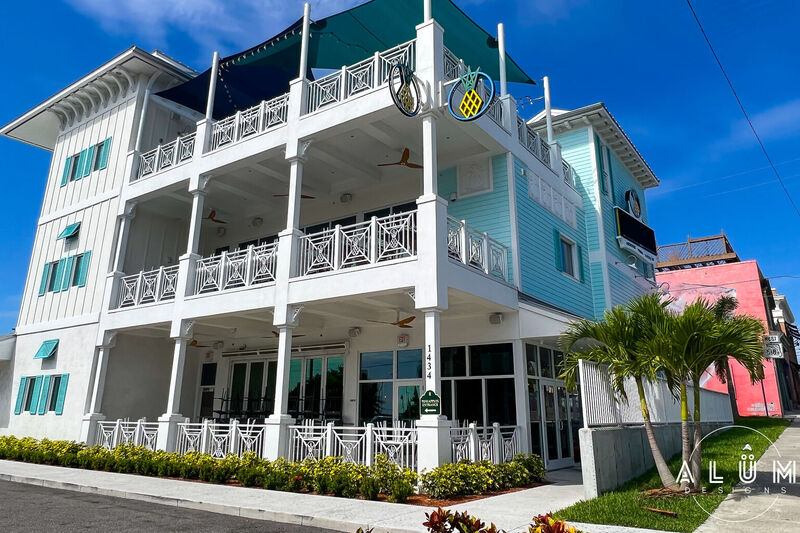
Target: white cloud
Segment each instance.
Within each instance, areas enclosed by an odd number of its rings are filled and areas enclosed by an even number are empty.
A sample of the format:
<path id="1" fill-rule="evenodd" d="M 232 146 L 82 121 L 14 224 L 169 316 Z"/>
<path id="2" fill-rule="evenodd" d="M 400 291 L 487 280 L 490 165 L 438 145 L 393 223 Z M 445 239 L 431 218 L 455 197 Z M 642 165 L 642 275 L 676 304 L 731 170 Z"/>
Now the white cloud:
<path id="1" fill-rule="evenodd" d="M 797 135 L 800 131 L 800 99 L 786 102 L 752 115 L 751 118 L 757 133 L 763 142 L 785 139 Z M 729 151 L 740 149 L 748 146 L 753 147 L 758 144 L 746 120 L 743 117 L 732 124 L 729 136 L 718 143 L 713 148 L 723 149 Z"/>
<path id="2" fill-rule="evenodd" d="M 194 41 L 205 51 L 217 49 L 224 55 L 258 43 L 279 31 L 303 15 L 303 0 L 118 0 L 111 2 L 104 0 L 66 0 L 71 6 L 79 12 L 93 19 L 107 32 L 119 35 L 128 35 L 141 40 L 143 45 L 165 48 L 170 33 L 184 34 Z M 312 9 L 312 19 L 327 16 L 360 3 L 360 0 L 316 0 Z"/>

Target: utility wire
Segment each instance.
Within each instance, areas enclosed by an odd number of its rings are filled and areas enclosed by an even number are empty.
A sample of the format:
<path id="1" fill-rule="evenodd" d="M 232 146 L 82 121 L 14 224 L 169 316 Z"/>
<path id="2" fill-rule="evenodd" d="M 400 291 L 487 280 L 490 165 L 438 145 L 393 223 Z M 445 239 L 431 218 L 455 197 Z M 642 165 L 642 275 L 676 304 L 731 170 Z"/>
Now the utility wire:
<path id="1" fill-rule="evenodd" d="M 769 164 L 781 185 L 788 199 L 798 216 L 800 216 L 800 210 L 789 192 L 775 165 L 769 155 L 752 122 L 728 75 L 725 70 L 702 25 L 697 14 L 694 9 L 690 0 L 686 0 L 689 8 L 709 48 L 714 57 L 738 104 L 765 156 Z"/>

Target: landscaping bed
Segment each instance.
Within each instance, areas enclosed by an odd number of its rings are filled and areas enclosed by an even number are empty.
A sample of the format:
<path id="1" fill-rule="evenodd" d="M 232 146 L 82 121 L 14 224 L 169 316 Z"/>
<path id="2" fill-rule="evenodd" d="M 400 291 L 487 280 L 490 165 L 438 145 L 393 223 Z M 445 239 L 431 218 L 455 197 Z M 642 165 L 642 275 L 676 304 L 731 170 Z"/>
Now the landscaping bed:
<path id="1" fill-rule="evenodd" d="M 709 517 L 694 501 L 695 496 L 705 509 L 711 512 L 724 500 L 732 488 L 731 481 L 738 479 L 738 456 L 745 444 L 751 444 L 754 457 L 759 458 L 769 446 L 769 442 L 746 429 L 734 428 L 713 435 L 703 442 L 703 479 L 708 479 L 707 466 L 709 460 L 717 460 L 717 474 L 725 479 L 722 493 L 666 495 L 656 490 L 662 487 L 658 474 L 654 468 L 638 478 L 630 481 L 615 490 L 588 501 L 582 501 L 555 513 L 559 518 L 571 521 L 656 529 L 669 531 L 692 532 Z M 791 422 L 785 419 L 755 417 L 736 420 L 736 424 L 756 429 L 774 442 Z M 670 471 L 677 475 L 681 466 L 681 454 L 677 453 L 669 461 Z M 677 514 L 676 516 L 650 511 L 647 507 Z"/>
<path id="2" fill-rule="evenodd" d="M 5 459 L 60 466 L 227 484 L 276 490 L 425 505 L 449 505 L 540 484 L 544 479 L 545 470 L 540 456 L 519 454 L 510 463 L 494 464 L 488 461 L 447 464 L 419 475 L 410 469 L 403 469 L 392 463 L 384 456 L 378 455 L 370 467 L 342 461 L 337 457 L 292 462 L 282 459 L 271 461 L 260 459 L 253 453 L 246 453 L 241 456 L 229 455 L 222 459 L 194 452 L 183 455 L 123 444 L 112 450 L 68 441 L 39 440 L 31 438 L 0 437 L 0 459 Z"/>

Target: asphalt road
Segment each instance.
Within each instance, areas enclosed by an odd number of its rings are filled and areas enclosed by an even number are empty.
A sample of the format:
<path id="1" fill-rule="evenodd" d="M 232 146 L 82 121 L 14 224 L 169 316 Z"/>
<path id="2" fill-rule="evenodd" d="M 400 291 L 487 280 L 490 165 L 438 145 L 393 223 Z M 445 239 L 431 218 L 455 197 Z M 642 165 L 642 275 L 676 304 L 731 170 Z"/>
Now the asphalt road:
<path id="1" fill-rule="evenodd" d="M 60 532 L 58 533 L 97 531 L 117 533 L 132 532 L 225 532 L 326 533 L 332 530 L 242 518 L 226 515 L 137 501 L 4 481 L 0 481 L 0 532 Z"/>

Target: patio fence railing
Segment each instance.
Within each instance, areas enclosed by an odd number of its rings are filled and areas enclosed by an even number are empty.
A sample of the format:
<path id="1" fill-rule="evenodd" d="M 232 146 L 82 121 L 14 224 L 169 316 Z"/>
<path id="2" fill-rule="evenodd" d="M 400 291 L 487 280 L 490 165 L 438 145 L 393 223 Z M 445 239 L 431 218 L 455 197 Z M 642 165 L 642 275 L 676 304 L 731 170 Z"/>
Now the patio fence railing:
<path id="1" fill-rule="evenodd" d="M 181 454 L 192 452 L 206 453 L 216 458 L 223 458 L 228 454 L 242 455 L 247 452 L 253 452 L 259 457 L 263 457 L 265 428 L 265 424 L 247 423 L 241 423 L 235 420 L 230 423 L 216 423 L 206 420 L 201 423 L 178 423 L 176 451 Z"/>
<path id="2" fill-rule="evenodd" d="M 520 450 L 518 426 L 502 426 L 495 422 L 492 426 L 478 426 L 472 423 L 464 426 L 451 428 L 450 433 L 452 456 L 452 462 L 458 462 L 464 460 L 476 461 L 485 460 L 497 463 L 510 462 Z"/>
<path id="3" fill-rule="evenodd" d="M 95 444 L 110 450 L 121 444 L 131 444 L 137 446 L 141 446 L 151 451 L 155 451 L 158 432 L 158 422 L 147 422 L 144 418 L 134 422 L 119 419 L 115 421 L 102 421 L 98 422 Z"/>

